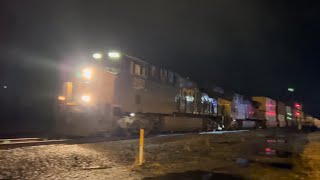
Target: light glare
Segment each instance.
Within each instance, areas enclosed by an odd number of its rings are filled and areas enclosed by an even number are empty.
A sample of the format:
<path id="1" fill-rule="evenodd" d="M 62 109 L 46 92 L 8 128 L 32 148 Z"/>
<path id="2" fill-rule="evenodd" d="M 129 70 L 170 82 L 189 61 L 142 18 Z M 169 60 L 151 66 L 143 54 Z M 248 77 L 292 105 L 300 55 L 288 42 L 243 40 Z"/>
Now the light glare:
<path id="1" fill-rule="evenodd" d="M 65 99 L 65 96 L 58 96 L 58 100 L 61 101 L 65 101 L 66 97 Z"/>
<path id="2" fill-rule="evenodd" d="M 294 92 L 294 89 L 292 88 L 288 88 L 289 93 L 290 92 Z"/>
<path id="3" fill-rule="evenodd" d="M 95 53 L 91 56 L 95 59 L 100 59 L 104 56 L 100 53 Z"/>
<path id="4" fill-rule="evenodd" d="M 81 97 L 82 101 L 86 102 L 90 102 L 91 98 L 91 97 L 87 95 L 84 95 Z"/>
<path id="5" fill-rule="evenodd" d="M 121 56 L 119 52 L 109 52 L 108 55 L 110 58 L 115 58 L 116 59 L 121 57 L 119 56 Z"/>
<path id="6" fill-rule="evenodd" d="M 82 70 L 82 76 L 87 79 L 91 79 L 92 77 L 92 69 L 88 68 L 86 68 Z"/>

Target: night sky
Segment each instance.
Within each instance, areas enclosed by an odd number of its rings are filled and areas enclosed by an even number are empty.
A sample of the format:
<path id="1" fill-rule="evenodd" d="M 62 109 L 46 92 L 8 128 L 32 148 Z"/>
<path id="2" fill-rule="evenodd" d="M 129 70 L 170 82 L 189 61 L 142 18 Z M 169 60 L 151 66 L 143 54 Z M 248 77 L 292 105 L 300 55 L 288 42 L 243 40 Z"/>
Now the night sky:
<path id="1" fill-rule="evenodd" d="M 296 88 L 296 97 L 304 103 L 305 111 L 320 118 L 320 84 L 318 78 L 320 74 L 318 70 L 320 54 L 320 25 L 318 7 L 314 3 L 302 1 L 237 0 L 195 0 L 191 1 L 181 0 L 148 0 L 144 1 L 130 0 L 123 1 L 119 0 L 114 1 L 46 0 L 7 1 L 1 0 L 0 5 L 0 86 L 7 85 L 7 90 L 1 88 L 3 99 L 13 98 L 12 102 L 26 103 L 23 99 L 54 97 L 57 86 L 57 64 L 68 59 L 74 59 L 101 49 L 118 48 L 127 53 L 155 64 L 167 67 L 202 84 L 213 84 L 245 94 L 252 95 L 268 96 L 275 99 L 284 97 L 289 86 Z"/>

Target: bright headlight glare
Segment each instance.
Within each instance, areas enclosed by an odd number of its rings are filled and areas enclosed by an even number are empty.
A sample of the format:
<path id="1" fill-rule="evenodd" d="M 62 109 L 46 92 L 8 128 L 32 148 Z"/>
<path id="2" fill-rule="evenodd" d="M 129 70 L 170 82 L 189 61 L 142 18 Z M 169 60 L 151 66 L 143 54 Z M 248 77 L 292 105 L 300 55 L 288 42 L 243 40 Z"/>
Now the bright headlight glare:
<path id="1" fill-rule="evenodd" d="M 82 76 L 87 79 L 91 79 L 92 77 L 92 69 L 88 68 L 84 68 L 82 71 Z"/>
<path id="2" fill-rule="evenodd" d="M 109 52 L 108 54 L 109 58 L 112 58 L 117 59 L 121 57 L 121 54 L 118 52 Z"/>
<path id="3" fill-rule="evenodd" d="M 61 101 L 65 101 L 66 100 L 65 96 L 58 96 L 58 100 Z"/>
<path id="4" fill-rule="evenodd" d="M 83 95 L 81 98 L 82 101 L 86 102 L 90 102 L 91 98 L 91 97 L 87 95 Z"/>
<path id="5" fill-rule="evenodd" d="M 95 53 L 91 56 L 95 59 L 102 59 L 103 55 L 100 53 Z"/>

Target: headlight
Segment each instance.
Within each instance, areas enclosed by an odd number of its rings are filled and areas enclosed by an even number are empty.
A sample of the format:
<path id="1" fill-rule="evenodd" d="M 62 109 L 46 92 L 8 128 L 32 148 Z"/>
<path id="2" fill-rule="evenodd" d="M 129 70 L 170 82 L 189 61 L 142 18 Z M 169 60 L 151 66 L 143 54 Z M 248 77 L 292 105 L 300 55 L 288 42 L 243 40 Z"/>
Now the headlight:
<path id="1" fill-rule="evenodd" d="M 92 77 L 92 73 L 93 75 L 92 70 L 91 68 L 84 68 L 82 71 L 82 77 L 84 77 L 86 79 L 91 79 Z"/>
<path id="2" fill-rule="evenodd" d="M 109 58 L 116 59 L 120 58 L 121 56 L 122 55 L 118 52 L 109 52 L 108 54 Z"/>
<path id="3" fill-rule="evenodd" d="M 66 100 L 65 96 L 58 96 L 58 100 L 61 101 L 65 101 Z"/>
<path id="4" fill-rule="evenodd" d="M 93 58 L 99 60 L 97 59 L 102 59 L 103 57 L 104 56 L 100 53 L 94 53 L 92 56 Z"/>
<path id="5" fill-rule="evenodd" d="M 87 95 L 83 95 L 81 98 L 82 101 L 88 103 L 86 102 L 90 102 L 91 98 L 91 97 Z"/>

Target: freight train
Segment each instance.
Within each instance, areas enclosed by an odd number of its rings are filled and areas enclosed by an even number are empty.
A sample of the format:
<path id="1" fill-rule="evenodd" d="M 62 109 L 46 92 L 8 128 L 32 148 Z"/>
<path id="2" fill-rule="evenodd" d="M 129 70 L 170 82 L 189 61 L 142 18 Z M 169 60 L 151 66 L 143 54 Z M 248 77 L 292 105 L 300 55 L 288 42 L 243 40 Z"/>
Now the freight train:
<path id="1" fill-rule="evenodd" d="M 277 108 L 277 101 L 264 97 L 254 97 L 250 99 L 238 94 L 227 95 L 222 88 L 199 88 L 195 82 L 178 74 L 166 68 L 156 66 L 140 59 L 120 52 L 113 51 L 104 54 L 96 53 L 76 65 L 64 67 L 61 92 L 57 99 L 57 103 L 55 107 L 55 132 L 60 135 L 77 136 L 88 136 L 102 133 L 111 134 L 119 133 L 132 134 L 137 133 L 140 128 L 144 128 L 146 133 L 204 131 L 211 131 L 225 129 L 253 128 L 294 126 L 297 119 L 292 113 L 301 113 L 302 109 L 296 111 L 280 102 Z"/>

